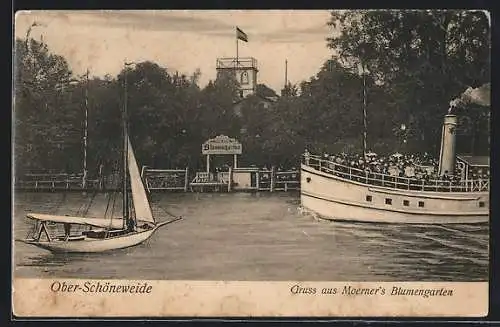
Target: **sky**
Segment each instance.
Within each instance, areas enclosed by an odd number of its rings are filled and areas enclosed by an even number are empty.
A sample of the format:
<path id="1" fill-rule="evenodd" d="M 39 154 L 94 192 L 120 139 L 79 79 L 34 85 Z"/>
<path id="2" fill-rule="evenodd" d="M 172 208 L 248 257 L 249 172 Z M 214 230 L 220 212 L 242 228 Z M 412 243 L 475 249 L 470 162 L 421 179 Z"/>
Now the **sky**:
<path id="1" fill-rule="evenodd" d="M 26 11 L 17 13 L 15 19 L 15 36 L 25 38 L 30 25 L 35 22 L 40 25 L 32 28 L 30 36 L 38 40 L 43 39 L 51 51 L 65 57 L 74 73 L 83 74 L 88 68 L 92 76 L 116 75 L 122 68 L 125 61 L 139 62 L 149 60 L 157 63 L 171 72 L 177 71 L 189 75 L 199 67 L 202 74 L 199 82 L 202 87 L 216 76 L 216 59 L 222 57 L 236 57 L 236 42 L 235 25 L 248 35 L 248 43 L 239 41 L 239 57 L 253 57 L 257 59 L 259 68 L 258 83 L 264 83 L 279 93 L 285 82 L 285 60 L 288 60 L 288 79 L 292 84 L 308 79 L 317 73 L 325 60 L 329 59 L 333 53 L 326 45 L 326 38 L 334 31 L 326 25 L 330 12 L 313 10 L 207 11 L 127 11 Z"/>

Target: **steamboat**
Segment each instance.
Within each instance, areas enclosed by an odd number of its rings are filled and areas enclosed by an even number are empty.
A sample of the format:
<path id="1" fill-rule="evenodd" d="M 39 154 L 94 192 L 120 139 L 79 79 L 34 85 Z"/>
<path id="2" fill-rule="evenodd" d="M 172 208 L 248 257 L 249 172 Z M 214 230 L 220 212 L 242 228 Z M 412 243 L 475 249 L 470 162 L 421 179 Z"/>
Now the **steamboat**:
<path id="1" fill-rule="evenodd" d="M 444 117 L 437 178 L 419 178 L 375 172 L 367 169 L 361 169 L 324 157 L 311 154 L 306 151 L 302 158 L 301 169 L 301 205 L 304 210 L 312 213 L 319 218 L 330 220 L 383 223 L 444 224 L 484 223 L 489 221 L 489 196 L 490 180 L 486 177 L 478 177 L 472 172 L 478 169 L 489 171 L 489 157 L 457 156 L 455 152 L 455 133 L 457 122 L 457 116 L 449 113 Z M 459 173 L 455 171 L 457 164 L 461 168 Z M 446 176 L 460 177 L 451 179 Z"/>

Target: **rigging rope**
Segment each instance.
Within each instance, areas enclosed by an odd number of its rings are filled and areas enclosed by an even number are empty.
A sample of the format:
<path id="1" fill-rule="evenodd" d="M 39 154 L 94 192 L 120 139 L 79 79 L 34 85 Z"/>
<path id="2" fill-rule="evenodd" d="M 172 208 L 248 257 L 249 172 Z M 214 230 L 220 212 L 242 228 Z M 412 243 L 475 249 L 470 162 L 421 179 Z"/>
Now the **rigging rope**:
<path id="1" fill-rule="evenodd" d="M 170 216 L 174 218 L 178 218 L 179 216 L 173 214 L 168 211 L 161 206 L 159 205 L 157 206 L 165 213 Z"/>
<path id="2" fill-rule="evenodd" d="M 87 216 L 89 210 L 97 194 L 97 191 L 95 191 L 84 211 L 83 214 L 84 217 Z"/>
<path id="3" fill-rule="evenodd" d="M 78 216 L 79 216 L 81 211 L 83 208 L 85 204 L 85 202 L 84 202 L 80 204 L 80 206 L 77 211 L 75 215 Z"/>
<path id="4" fill-rule="evenodd" d="M 110 215 L 110 220 L 109 229 L 106 229 L 105 236 L 105 238 L 107 238 L 109 234 L 110 228 L 111 230 L 113 216 L 114 212 L 115 203 L 116 197 L 116 192 L 113 191 L 110 196 L 109 198 L 108 205 L 108 207 L 111 200 L 111 198 L 113 198 L 113 202 Z"/>
<path id="5" fill-rule="evenodd" d="M 57 214 L 57 211 L 58 213 L 60 206 L 61 208 L 62 203 L 66 201 L 66 193 L 63 193 L 63 194 L 61 198 L 52 209 L 53 214 Z"/>
<path id="6" fill-rule="evenodd" d="M 108 211 L 112 196 L 113 196 L 113 193 L 107 193 L 109 194 L 104 215 L 104 218 L 108 217 L 107 216 Z"/>
<path id="7" fill-rule="evenodd" d="M 38 230 L 38 221 L 35 221 L 33 225 L 27 231 L 27 233 L 25 239 L 31 238 L 35 238 L 36 234 Z"/>
<path id="8" fill-rule="evenodd" d="M 114 191 L 112 191 L 108 199 L 108 201 L 106 209 L 105 217 L 108 212 L 109 208 L 109 205 L 111 202 L 112 201 L 111 211 L 109 216 L 110 220 L 109 226 L 111 229 L 115 208 L 117 194 L 116 190 Z M 113 180 L 115 180 L 116 176 L 116 172 L 118 168 L 117 165 L 116 161 L 114 167 Z M 106 233 L 106 237 L 107 237 L 109 230 L 107 230 Z"/>
<path id="9" fill-rule="evenodd" d="M 110 219 L 109 227 L 111 230 L 113 217 L 114 216 L 115 206 L 117 194 L 116 192 L 113 192 L 112 195 L 113 200 L 111 208 Z M 107 237 L 109 230 L 110 229 L 106 230 L 106 237 Z M 111 197 L 110 198 L 111 200 Z"/>
<path id="10" fill-rule="evenodd" d="M 117 195 L 116 191 L 114 194 L 113 192 L 113 201 L 111 213 L 111 219 L 113 218 L 114 214 L 116 201 Z"/>

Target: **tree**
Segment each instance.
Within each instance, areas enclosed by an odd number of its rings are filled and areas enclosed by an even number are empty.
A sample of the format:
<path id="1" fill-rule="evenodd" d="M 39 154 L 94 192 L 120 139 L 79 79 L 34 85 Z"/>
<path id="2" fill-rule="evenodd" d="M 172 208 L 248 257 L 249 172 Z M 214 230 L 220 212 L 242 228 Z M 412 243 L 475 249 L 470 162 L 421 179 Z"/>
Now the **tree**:
<path id="1" fill-rule="evenodd" d="M 360 77 L 344 67 L 337 60 L 327 60 L 315 77 L 301 83 L 301 92 L 300 96 L 306 115 L 301 122 L 307 127 L 306 133 L 309 147 L 313 147 L 318 151 L 325 151 L 338 152 L 343 150 L 350 151 L 358 151 L 363 130 L 362 101 L 362 82 Z M 346 144 L 352 144 L 353 148 L 346 148 Z"/>
<path id="2" fill-rule="evenodd" d="M 298 94 L 298 89 L 297 85 L 292 85 L 289 81 L 281 91 L 281 95 L 284 96 L 297 96 Z"/>
<path id="3" fill-rule="evenodd" d="M 225 134 L 229 136 L 239 134 L 240 127 L 239 120 L 234 112 L 233 107 L 234 103 L 240 99 L 239 92 L 239 85 L 233 73 L 229 72 L 227 74 L 219 73 L 216 80 L 209 82 L 207 86 L 201 91 L 200 97 L 200 106 L 201 114 L 199 122 L 204 140 L 215 136 L 218 134 Z"/>
<path id="4" fill-rule="evenodd" d="M 430 148 L 437 152 L 442 120 L 448 109 L 450 100 L 458 96 L 469 86 L 475 87 L 489 81 L 490 71 L 490 30 L 486 16 L 480 12 L 457 10 L 422 10 L 418 11 L 400 10 L 378 10 L 368 11 L 354 11 L 332 12 L 329 24 L 340 29 L 340 34 L 328 37 L 328 46 L 338 52 L 343 63 L 352 66 L 361 64 L 367 68 L 374 80 L 386 87 L 386 97 L 395 117 L 399 120 L 396 125 L 411 122 L 410 130 L 422 132 L 412 134 L 410 140 L 416 149 L 426 150 Z"/>
<path id="5" fill-rule="evenodd" d="M 125 83 L 127 87 L 127 98 L 121 101 L 127 100 L 130 131 L 134 144 L 139 144 L 136 151 L 138 159 L 146 165 L 155 166 L 184 166 L 188 163 L 180 161 L 181 156 L 180 149 L 183 143 L 186 151 L 186 143 L 191 139 L 197 139 L 199 125 L 196 120 L 202 115 L 199 109 L 199 89 L 196 85 L 191 83 L 193 79 L 179 73 L 169 74 L 166 68 L 161 67 L 155 63 L 147 61 L 136 64 L 134 68 L 126 68 L 118 75 L 118 83 L 122 85 L 122 93 L 125 94 Z M 187 146 L 188 152 L 185 157 L 189 160 L 191 147 Z"/>
<path id="6" fill-rule="evenodd" d="M 277 97 L 277 95 L 275 91 L 266 85 L 264 84 L 257 84 L 256 89 L 256 94 L 262 97 L 266 97 L 270 98 Z"/>
<path id="7" fill-rule="evenodd" d="M 63 57 L 50 53 L 47 45 L 32 39 L 26 40 L 16 39 L 14 53 L 15 58 L 14 87 L 14 135 L 16 168 L 19 173 L 29 170 L 34 170 L 49 167 L 56 170 L 75 169 L 79 164 L 72 155 L 77 149 L 81 149 L 81 136 L 79 128 L 82 116 L 80 111 L 75 111 L 73 106 L 69 105 L 72 92 L 70 82 L 72 78 L 72 74 L 66 61 Z"/>

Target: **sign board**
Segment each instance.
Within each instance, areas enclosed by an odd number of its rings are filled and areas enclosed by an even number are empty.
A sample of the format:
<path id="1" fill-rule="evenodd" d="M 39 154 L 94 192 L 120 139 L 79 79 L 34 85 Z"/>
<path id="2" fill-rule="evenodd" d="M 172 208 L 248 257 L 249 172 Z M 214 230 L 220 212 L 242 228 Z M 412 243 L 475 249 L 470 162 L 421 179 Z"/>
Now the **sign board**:
<path id="1" fill-rule="evenodd" d="M 203 143 L 202 148 L 202 154 L 207 155 L 233 155 L 237 154 L 242 155 L 242 144 L 235 139 L 224 135 L 219 135 L 214 138 L 210 139 Z"/>

